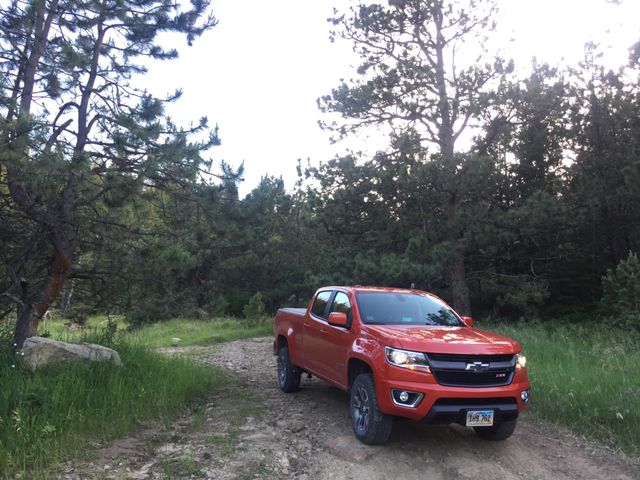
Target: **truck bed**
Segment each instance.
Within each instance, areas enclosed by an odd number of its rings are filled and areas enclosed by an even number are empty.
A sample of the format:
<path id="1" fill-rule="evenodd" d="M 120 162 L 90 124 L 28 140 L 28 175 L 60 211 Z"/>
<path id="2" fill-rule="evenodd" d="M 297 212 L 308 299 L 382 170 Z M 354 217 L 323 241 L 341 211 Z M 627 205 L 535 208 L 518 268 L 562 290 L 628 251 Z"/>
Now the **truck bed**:
<path id="1" fill-rule="evenodd" d="M 284 308 L 280 308 L 279 311 L 288 313 L 293 314 L 297 316 L 304 316 L 306 313 L 306 308 L 298 308 L 286 307 Z"/>

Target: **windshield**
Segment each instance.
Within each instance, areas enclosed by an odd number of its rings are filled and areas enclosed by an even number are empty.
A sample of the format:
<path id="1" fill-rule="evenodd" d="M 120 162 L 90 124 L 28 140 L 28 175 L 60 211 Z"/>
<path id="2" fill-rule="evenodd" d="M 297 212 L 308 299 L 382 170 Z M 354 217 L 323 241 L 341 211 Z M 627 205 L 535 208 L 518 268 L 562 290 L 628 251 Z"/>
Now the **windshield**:
<path id="1" fill-rule="evenodd" d="M 425 294 L 393 292 L 357 292 L 356 297 L 361 318 L 364 324 L 391 325 L 426 325 L 449 326 L 464 326 L 464 324 L 451 309 L 440 300 Z"/>

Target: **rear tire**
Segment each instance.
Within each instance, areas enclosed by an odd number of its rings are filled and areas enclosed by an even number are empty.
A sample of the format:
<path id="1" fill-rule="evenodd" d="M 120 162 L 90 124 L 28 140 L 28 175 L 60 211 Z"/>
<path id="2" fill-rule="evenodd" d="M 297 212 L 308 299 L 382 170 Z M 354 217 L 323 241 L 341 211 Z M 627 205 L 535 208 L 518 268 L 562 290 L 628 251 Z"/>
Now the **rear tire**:
<path id="1" fill-rule="evenodd" d="M 301 372 L 291 364 L 287 347 L 283 346 L 279 351 L 277 360 L 278 378 L 279 385 L 282 391 L 286 393 L 291 393 L 299 390 L 299 388 L 301 377 Z"/>
<path id="2" fill-rule="evenodd" d="M 393 421 L 392 417 L 381 412 L 378 407 L 374 381 L 372 374 L 366 373 L 357 376 L 351 387 L 351 394 L 350 408 L 353 428 L 356 438 L 362 442 L 369 445 L 376 444 L 384 444 L 388 439 L 392 429 Z"/>
<path id="3" fill-rule="evenodd" d="M 490 427 L 473 427 L 477 434 L 477 435 L 486 440 L 495 441 L 500 441 L 505 440 L 513 434 L 517 425 L 517 420 L 512 420 L 510 421 L 502 421 Z"/>

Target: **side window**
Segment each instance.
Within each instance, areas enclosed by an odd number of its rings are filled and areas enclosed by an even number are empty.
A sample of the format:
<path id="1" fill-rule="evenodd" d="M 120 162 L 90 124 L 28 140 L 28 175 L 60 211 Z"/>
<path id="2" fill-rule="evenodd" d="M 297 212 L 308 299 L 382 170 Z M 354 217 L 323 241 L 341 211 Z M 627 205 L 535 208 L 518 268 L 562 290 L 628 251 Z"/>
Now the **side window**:
<path id="1" fill-rule="evenodd" d="M 347 317 L 349 323 L 351 323 L 352 319 L 351 307 L 349 299 L 347 295 L 342 292 L 338 292 L 335 297 L 331 307 L 330 312 L 341 312 L 346 313 Z"/>
<path id="2" fill-rule="evenodd" d="M 317 317 L 324 318 L 324 315 L 326 308 L 328 302 L 332 292 L 330 291 L 323 291 L 318 294 L 311 309 L 311 313 Z"/>

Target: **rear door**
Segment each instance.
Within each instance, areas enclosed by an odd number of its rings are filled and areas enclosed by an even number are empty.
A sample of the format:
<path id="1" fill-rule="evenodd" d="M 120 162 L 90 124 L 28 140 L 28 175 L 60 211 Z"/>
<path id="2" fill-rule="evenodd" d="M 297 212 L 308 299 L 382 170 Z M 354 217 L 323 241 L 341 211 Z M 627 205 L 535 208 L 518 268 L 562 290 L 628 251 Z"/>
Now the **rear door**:
<path id="1" fill-rule="evenodd" d="M 326 378 L 327 370 L 322 362 L 322 348 L 323 338 L 326 334 L 328 325 L 326 320 L 328 313 L 331 299 L 335 293 L 331 290 L 318 291 L 308 316 L 304 318 L 303 333 L 303 337 L 304 365 L 316 375 Z"/>

